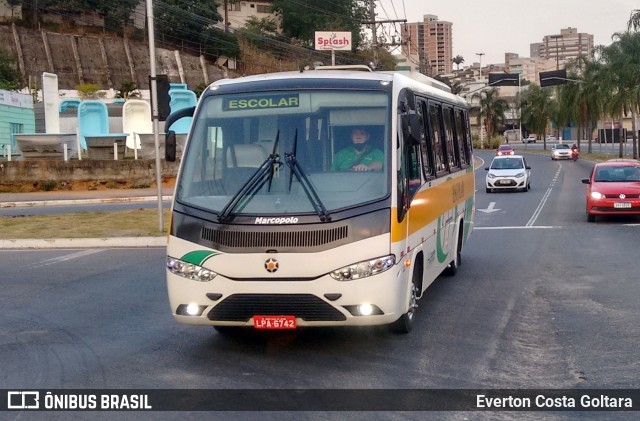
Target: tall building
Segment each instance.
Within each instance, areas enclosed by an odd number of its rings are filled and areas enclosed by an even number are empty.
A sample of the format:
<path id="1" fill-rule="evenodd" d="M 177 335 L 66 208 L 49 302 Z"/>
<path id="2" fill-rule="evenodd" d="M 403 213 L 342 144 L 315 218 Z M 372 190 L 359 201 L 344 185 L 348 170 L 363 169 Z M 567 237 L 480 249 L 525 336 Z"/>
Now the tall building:
<path id="1" fill-rule="evenodd" d="M 452 22 L 440 21 L 436 15 L 423 15 L 423 22 L 401 24 L 401 28 L 403 36 L 403 41 L 402 54 L 418 65 L 421 72 L 428 75 L 447 74 L 452 72 L 453 68 L 452 57 Z"/>
<path id="2" fill-rule="evenodd" d="M 538 85 L 540 84 L 539 73 L 542 72 L 556 69 L 556 63 L 555 59 L 547 59 L 540 57 L 533 57 L 529 58 L 525 57 L 521 57 L 517 54 L 513 53 L 505 53 L 505 70 L 509 73 L 520 73 L 522 81 L 526 80 L 530 82 Z"/>
<path id="3" fill-rule="evenodd" d="M 581 56 L 591 59 L 594 53 L 594 35 L 585 33 L 579 33 L 576 28 L 561 29 L 560 34 L 543 36 L 543 42 L 531 44 L 531 58 L 536 57 L 555 60 L 557 69 L 562 68 L 565 63 L 572 59 L 576 59 Z"/>

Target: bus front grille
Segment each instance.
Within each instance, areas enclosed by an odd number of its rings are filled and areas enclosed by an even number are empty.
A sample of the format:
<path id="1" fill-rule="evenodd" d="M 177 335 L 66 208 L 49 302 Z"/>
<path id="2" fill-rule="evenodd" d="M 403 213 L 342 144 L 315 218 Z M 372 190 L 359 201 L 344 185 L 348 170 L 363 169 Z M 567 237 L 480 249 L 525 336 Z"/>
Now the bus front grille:
<path id="1" fill-rule="evenodd" d="M 255 315 L 292 315 L 307 321 L 341 321 L 346 320 L 345 315 L 331 305 L 315 295 L 309 294 L 233 294 L 214 307 L 207 315 L 210 320 L 223 321 L 232 321 L 245 322 Z"/>
<path id="2" fill-rule="evenodd" d="M 221 246 L 237 248 L 249 248 L 253 247 L 270 248 L 293 247 L 299 248 L 310 247 L 316 247 L 336 242 L 347 238 L 348 234 L 348 225 L 328 229 L 297 231 L 264 231 L 256 230 L 248 231 L 226 230 L 217 229 L 212 227 L 203 227 L 201 234 L 202 239 Z"/>

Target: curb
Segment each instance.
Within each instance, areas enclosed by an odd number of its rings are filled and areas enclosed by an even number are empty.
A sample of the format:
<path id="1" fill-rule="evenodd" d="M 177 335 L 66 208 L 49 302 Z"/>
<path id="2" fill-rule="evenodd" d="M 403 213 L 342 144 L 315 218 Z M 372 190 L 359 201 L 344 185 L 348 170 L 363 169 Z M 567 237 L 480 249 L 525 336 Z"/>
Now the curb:
<path id="1" fill-rule="evenodd" d="M 113 198 L 87 199 L 72 199 L 50 200 L 23 201 L 19 202 L 0 202 L 0 208 L 38 207 L 66 205 L 91 204 L 108 203 L 128 203 L 149 202 L 158 200 L 158 196 L 141 196 L 139 197 Z M 162 201 L 172 201 L 173 196 L 162 196 Z"/>
<path id="2" fill-rule="evenodd" d="M 167 241 L 167 236 L 160 237 L 122 237 L 100 238 L 69 238 L 47 239 L 13 239 L 0 240 L 0 249 L 44 249 L 67 248 L 139 248 L 166 247 Z"/>

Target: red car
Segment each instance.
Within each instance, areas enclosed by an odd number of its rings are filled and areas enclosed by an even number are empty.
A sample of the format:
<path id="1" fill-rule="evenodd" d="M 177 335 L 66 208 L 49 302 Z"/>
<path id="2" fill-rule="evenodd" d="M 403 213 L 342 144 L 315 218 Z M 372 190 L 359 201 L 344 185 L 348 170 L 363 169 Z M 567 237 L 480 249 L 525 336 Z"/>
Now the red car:
<path id="1" fill-rule="evenodd" d="M 509 145 L 508 144 L 504 144 L 499 146 L 496 152 L 496 155 L 499 156 L 510 155 L 514 155 L 515 153 L 514 149 Z"/>
<path id="2" fill-rule="evenodd" d="M 588 222 L 594 222 L 597 215 L 640 215 L 640 161 L 625 160 L 601 162 L 595 165 L 589 178 L 583 179 L 582 183 L 586 184 L 586 213 Z"/>

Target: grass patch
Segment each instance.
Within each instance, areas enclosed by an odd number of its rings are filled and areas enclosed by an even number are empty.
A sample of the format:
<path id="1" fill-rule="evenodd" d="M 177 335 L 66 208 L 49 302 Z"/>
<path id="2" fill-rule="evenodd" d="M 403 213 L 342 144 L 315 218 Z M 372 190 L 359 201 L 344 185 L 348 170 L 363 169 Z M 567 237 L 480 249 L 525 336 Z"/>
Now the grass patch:
<path id="1" fill-rule="evenodd" d="M 163 210 L 164 231 L 160 233 L 158 209 L 137 209 L 133 210 L 100 212 L 81 212 L 58 215 L 4 216 L 0 216 L 0 231 L 3 239 L 38 239 L 61 238 L 91 238 L 126 237 L 167 236 L 170 214 L 168 209 Z"/>

